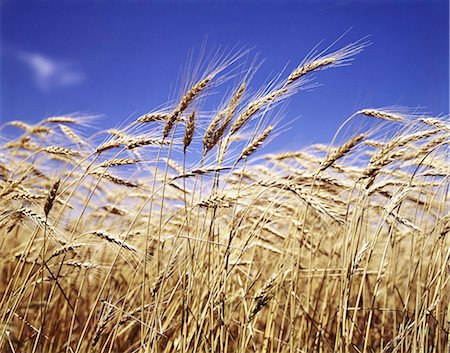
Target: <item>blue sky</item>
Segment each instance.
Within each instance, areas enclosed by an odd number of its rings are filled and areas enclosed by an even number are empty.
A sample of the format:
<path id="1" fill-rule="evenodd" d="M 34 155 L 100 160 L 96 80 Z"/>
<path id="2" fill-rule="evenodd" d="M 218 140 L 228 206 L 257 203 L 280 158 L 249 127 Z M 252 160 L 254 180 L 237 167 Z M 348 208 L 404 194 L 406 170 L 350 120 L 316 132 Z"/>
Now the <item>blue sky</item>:
<path id="1" fill-rule="evenodd" d="M 289 131 L 275 145 L 290 148 L 315 142 L 328 142 L 337 128 L 352 112 L 365 107 L 381 107 L 398 105 L 421 109 L 436 115 L 449 113 L 449 51 L 448 0 L 414 1 L 279 1 L 119 1 L 47 0 L 39 1 L 1 0 L 1 102 L 0 121 L 19 119 L 34 122 L 51 115 L 79 112 L 87 114 L 102 114 L 101 127 L 113 127 L 125 119 L 147 112 L 166 102 L 173 94 L 180 69 L 186 62 L 189 50 L 199 50 L 206 39 L 206 48 L 216 48 L 220 46 L 253 48 L 263 62 L 252 83 L 254 90 L 284 68 L 293 69 L 314 46 L 323 41 L 319 48 L 323 49 L 351 28 L 334 49 L 369 35 L 372 45 L 357 57 L 351 66 L 323 71 L 316 75 L 316 81 L 322 85 L 312 91 L 301 92 L 291 99 L 284 112 L 284 123 L 288 123 Z"/>

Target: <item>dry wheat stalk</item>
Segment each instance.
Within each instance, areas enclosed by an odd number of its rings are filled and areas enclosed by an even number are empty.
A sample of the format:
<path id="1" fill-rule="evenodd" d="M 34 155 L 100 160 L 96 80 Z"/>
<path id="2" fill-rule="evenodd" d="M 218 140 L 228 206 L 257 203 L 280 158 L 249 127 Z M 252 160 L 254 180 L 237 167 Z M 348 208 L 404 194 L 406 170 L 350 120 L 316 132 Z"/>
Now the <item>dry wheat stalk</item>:
<path id="1" fill-rule="evenodd" d="M 195 123 L 195 112 L 192 112 L 189 117 L 188 122 L 186 126 L 185 132 L 183 140 L 184 150 L 185 154 L 187 148 L 191 143 L 194 135 Z"/>
<path id="2" fill-rule="evenodd" d="M 120 147 L 123 143 L 123 140 L 113 140 L 104 143 L 97 147 L 96 151 L 94 152 L 98 153 L 101 153 L 108 150 Z"/>
<path id="3" fill-rule="evenodd" d="M 85 270 L 93 269 L 98 267 L 97 265 L 89 261 L 78 261 L 72 260 L 70 261 L 65 261 L 63 264 L 67 266 L 78 268 Z"/>
<path id="4" fill-rule="evenodd" d="M 74 118 L 65 116 L 56 116 L 54 117 L 50 117 L 44 120 L 43 122 L 46 123 L 60 123 L 75 124 L 79 123 L 79 119 Z"/>
<path id="5" fill-rule="evenodd" d="M 224 134 L 232 119 L 235 113 L 246 88 L 246 84 L 243 82 L 232 97 L 227 107 L 223 110 L 217 114 L 217 115 L 210 124 L 207 129 L 204 136 L 203 141 L 205 152 L 207 152 L 213 148 Z"/>
<path id="6" fill-rule="evenodd" d="M 129 137 L 121 130 L 116 129 L 114 128 L 110 128 L 112 129 L 105 130 L 105 132 L 116 137 L 124 139 L 125 139 Z"/>
<path id="7" fill-rule="evenodd" d="M 20 129 L 21 129 L 28 132 L 31 131 L 32 126 L 22 121 L 11 121 L 6 124 Z"/>
<path id="8" fill-rule="evenodd" d="M 68 244 L 70 245 L 66 245 L 54 251 L 50 256 L 47 261 L 51 260 L 51 259 L 60 255 L 75 251 L 75 249 L 85 246 L 85 244 Z"/>
<path id="9" fill-rule="evenodd" d="M 99 321 L 98 320 L 97 326 L 91 345 L 93 349 L 97 344 L 105 329 L 113 314 L 113 309 L 115 308 L 111 305 L 106 305 L 104 304 L 108 304 L 105 300 L 102 305 L 107 306 L 107 309 L 102 308 L 102 314 Z"/>
<path id="10" fill-rule="evenodd" d="M 214 194 L 198 203 L 198 206 L 208 208 L 220 207 L 225 208 L 231 207 L 236 200 L 236 199 L 224 194 Z"/>
<path id="11" fill-rule="evenodd" d="M 88 173 L 91 175 L 97 176 L 97 177 L 106 179 L 116 184 L 125 186 L 130 187 L 139 187 L 138 183 L 131 182 L 121 178 L 113 175 L 102 170 L 100 171 L 95 170 Z"/>
<path id="12" fill-rule="evenodd" d="M 120 216 L 124 216 L 128 214 L 129 214 L 129 212 L 114 205 L 104 205 L 106 206 L 102 206 L 101 208 L 112 214 L 118 215 Z"/>
<path id="13" fill-rule="evenodd" d="M 420 118 L 419 120 L 424 123 L 435 128 L 444 130 L 448 132 L 450 131 L 450 126 L 446 123 L 443 121 L 436 118 Z"/>
<path id="14" fill-rule="evenodd" d="M 72 150 L 70 149 L 57 146 L 51 146 L 43 149 L 43 151 L 52 154 L 59 155 L 64 157 L 65 156 L 73 157 L 74 156 L 80 156 L 81 154 L 77 151 Z"/>
<path id="15" fill-rule="evenodd" d="M 259 289 L 255 296 L 255 302 L 249 316 L 248 320 L 249 324 L 256 316 L 270 301 L 274 295 L 274 288 L 277 283 L 277 277 L 279 276 L 275 273 L 272 277 L 267 280 L 263 287 Z"/>
<path id="16" fill-rule="evenodd" d="M 287 84 L 291 84 L 302 77 L 311 72 L 328 68 L 342 65 L 352 60 L 354 56 L 360 53 L 368 44 L 367 42 L 363 43 L 357 42 L 346 46 L 332 53 L 328 54 L 324 56 L 316 56 L 311 59 L 307 59 L 296 69 L 291 73 L 287 80 Z"/>
<path id="17" fill-rule="evenodd" d="M 401 114 L 395 113 L 373 109 L 364 109 L 357 112 L 359 113 L 368 116 L 390 121 L 404 121 L 405 119 Z"/>
<path id="18" fill-rule="evenodd" d="M 252 154 L 261 146 L 268 137 L 270 133 L 273 129 L 274 128 L 273 126 L 269 126 L 248 145 L 242 152 L 237 161 L 239 161 L 250 156 Z"/>
<path id="19" fill-rule="evenodd" d="M 207 167 L 195 169 L 190 170 L 183 174 L 178 175 L 172 178 L 174 180 L 181 178 L 185 178 L 194 176 L 207 174 L 213 172 L 217 172 L 231 169 L 231 167 L 223 166 L 219 167 Z"/>
<path id="20" fill-rule="evenodd" d="M 78 144 L 82 144 L 84 143 L 83 139 L 74 132 L 70 127 L 63 125 L 60 124 L 59 127 L 63 132 L 66 136 L 74 142 Z"/>
<path id="21" fill-rule="evenodd" d="M 90 231 L 89 234 L 93 234 L 95 236 L 99 238 L 120 246 L 127 250 L 134 252 L 137 252 L 137 249 L 133 246 L 122 240 L 121 239 L 114 236 L 105 232 L 106 231 L 100 231 L 94 230 L 96 231 Z"/>
<path id="22" fill-rule="evenodd" d="M 172 258 L 165 268 L 159 273 L 157 277 L 154 281 L 151 286 L 151 292 L 153 296 L 155 296 L 161 287 L 161 286 L 165 280 L 171 277 L 173 273 L 180 254 L 180 250 L 178 250 L 173 254 Z"/>
<path id="23" fill-rule="evenodd" d="M 5 144 L 4 147 L 10 149 L 16 148 L 20 148 L 30 150 L 38 150 L 38 145 L 32 142 L 31 141 L 31 137 L 29 136 L 23 136 L 17 141 L 11 141 Z"/>
<path id="24" fill-rule="evenodd" d="M 113 159 L 107 160 L 101 163 L 96 167 L 100 168 L 104 168 L 120 166 L 127 165 L 133 165 L 141 162 L 141 160 L 140 159 L 130 158 L 115 158 Z"/>
<path id="25" fill-rule="evenodd" d="M 48 128 L 50 127 L 42 126 L 33 126 L 30 131 L 31 134 L 48 134 L 52 132 L 52 129 Z"/>
<path id="26" fill-rule="evenodd" d="M 203 137 L 203 142 L 205 153 L 206 153 L 213 148 L 215 144 L 214 142 L 214 138 L 217 128 L 218 127 L 221 120 L 224 119 L 225 115 L 223 112 L 219 112 L 210 123 L 207 128 Z"/>
<path id="27" fill-rule="evenodd" d="M 206 88 L 208 84 L 213 78 L 215 74 L 210 74 L 203 79 L 198 82 L 193 86 L 190 89 L 182 98 L 178 105 L 167 120 L 163 131 L 163 135 L 164 139 L 167 138 L 174 124 L 177 120 L 181 114 L 185 110 L 198 94 Z"/>
<path id="28" fill-rule="evenodd" d="M 363 173 L 362 178 L 367 178 L 368 180 L 366 187 L 367 188 L 371 185 L 379 171 L 388 164 L 400 157 L 404 154 L 405 150 L 395 151 L 397 148 L 405 146 L 409 143 L 413 143 L 423 139 L 427 138 L 440 132 L 440 130 L 428 130 L 424 131 L 421 131 L 411 134 L 404 136 L 400 136 L 391 140 L 387 143 L 378 151 L 372 156 L 367 167 L 366 168 Z"/>
<path id="29" fill-rule="evenodd" d="M 50 189 L 46 202 L 44 206 L 44 211 L 45 217 L 48 217 L 48 215 L 53 206 L 54 203 L 56 198 L 60 183 L 60 179 L 57 179 L 54 183 Z"/>
<path id="30" fill-rule="evenodd" d="M 10 194 L 8 198 L 12 199 L 13 200 L 19 200 L 21 199 L 29 201 L 40 200 L 47 198 L 45 193 L 39 194 L 33 194 L 27 191 L 15 191 Z"/>
<path id="31" fill-rule="evenodd" d="M 20 215 L 22 215 L 34 221 L 39 227 L 44 229 L 44 228 L 51 232 L 56 233 L 56 232 L 55 228 L 51 225 L 45 217 L 30 209 L 25 207 L 15 210 L 15 214 Z"/>
<path id="32" fill-rule="evenodd" d="M 368 251 L 370 247 L 370 246 L 369 242 L 364 242 L 360 249 L 354 258 L 352 262 L 351 270 L 350 271 L 350 275 L 353 275 L 357 269 L 360 263 Z"/>
<path id="33" fill-rule="evenodd" d="M 354 147 L 366 137 L 366 134 L 361 134 L 349 139 L 346 143 L 341 146 L 333 151 L 322 163 L 321 168 L 320 166 L 319 171 L 323 171 L 329 167 L 337 160 L 341 158 L 351 151 Z"/>
<path id="34" fill-rule="evenodd" d="M 162 141 L 158 139 L 147 137 L 136 137 L 138 138 L 134 138 L 127 140 L 122 141 L 126 148 L 130 150 L 133 149 L 146 146 L 160 146 L 169 144 L 170 143 L 166 141 Z"/>
<path id="35" fill-rule="evenodd" d="M 141 123 L 146 123 L 158 121 L 166 121 L 170 116 L 170 114 L 166 113 L 150 113 L 140 116 L 136 121 L 136 122 Z"/>
<path id="36" fill-rule="evenodd" d="M 290 91 L 286 88 L 282 88 L 273 91 L 264 96 L 249 103 L 242 113 L 238 116 L 231 126 L 230 129 L 230 135 L 232 135 L 239 131 L 250 118 L 262 108 L 266 105 L 272 103 L 277 99 L 286 95 Z"/>

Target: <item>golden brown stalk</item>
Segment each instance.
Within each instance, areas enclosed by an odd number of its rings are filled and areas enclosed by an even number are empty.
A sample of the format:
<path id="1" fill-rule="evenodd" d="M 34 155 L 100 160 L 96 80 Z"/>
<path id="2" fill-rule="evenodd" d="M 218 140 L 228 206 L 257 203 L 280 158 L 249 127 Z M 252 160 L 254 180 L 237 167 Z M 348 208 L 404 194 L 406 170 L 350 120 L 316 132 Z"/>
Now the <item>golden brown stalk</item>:
<path id="1" fill-rule="evenodd" d="M 243 94 L 246 88 L 246 84 L 244 82 L 238 89 L 231 99 L 229 103 L 228 107 L 221 111 L 215 118 L 208 127 L 203 139 L 204 148 L 206 153 L 214 147 L 218 142 L 224 134 L 232 119 L 236 111 Z"/>
<path id="2" fill-rule="evenodd" d="M 122 240 L 114 236 L 103 231 L 91 231 L 90 233 L 99 238 L 115 244 L 120 246 L 127 250 L 134 252 L 137 252 L 137 249 L 133 246 Z"/>
<path id="3" fill-rule="evenodd" d="M 290 91 L 286 88 L 282 88 L 271 92 L 264 96 L 249 103 L 242 113 L 239 115 L 231 126 L 230 131 L 230 135 L 232 135 L 239 131 L 248 120 L 264 106 L 273 102 L 278 98 L 282 97 L 284 95 Z"/>
<path id="4" fill-rule="evenodd" d="M 119 166 L 136 164 L 141 162 L 141 160 L 140 159 L 126 158 L 115 158 L 113 159 L 107 160 L 99 164 L 98 167 L 101 168 L 106 167 L 104 168 L 110 167 L 114 167 Z"/>
<path id="5" fill-rule="evenodd" d="M 373 140 L 367 140 L 362 143 L 368 146 L 378 148 L 382 148 L 385 144 L 384 142 Z"/>
<path id="6" fill-rule="evenodd" d="M 301 66 L 294 70 L 290 75 L 287 80 L 287 84 L 291 84 L 302 77 L 311 72 L 324 69 L 343 65 L 354 59 L 353 56 L 358 54 L 369 44 L 366 42 L 357 42 L 346 46 L 334 52 L 321 57 L 320 55 L 304 61 Z"/>
<path id="7" fill-rule="evenodd" d="M 47 134 L 51 132 L 52 131 L 49 127 L 43 126 L 35 126 L 31 128 L 30 133 L 33 134 Z"/>
<path id="8" fill-rule="evenodd" d="M 255 296 L 255 302 L 253 307 L 250 313 L 248 321 L 250 323 L 256 316 L 270 301 L 274 295 L 274 288 L 276 284 L 277 274 L 275 274 L 268 280 L 267 280 L 263 287 L 259 290 Z"/>
<path id="9" fill-rule="evenodd" d="M 211 74 L 206 77 L 197 83 L 184 95 L 179 104 L 171 114 L 167 121 L 163 131 L 163 135 L 164 139 L 167 138 L 175 123 L 181 114 L 189 105 L 200 92 L 203 91 L 214 76 L 214 74 Z"/>
<path id="10" fill-rule="evenodd" d="M 178 261 L 180 250 L 178 250 L 172 257 L 171 261 L 167 264 L 165 269 L 160 272 L 155 280 L 152 284 L 151 287 L 151 291 L 153 296 L 156 295 L 164 281 L 168 278 L 170 278 L 174 271 L 176 262 Z"/>
<path id="11" fill-rule="evenodd" d="M 90 174 L 93 175 L 97 176 L 97 177 L 106 179 L 116 184 L 129 187 L 134 187 L 132 188 L 139 187 L 138 183 L 131 182 L 108 173 L 101 170 L 102 171 L 91 171 Z"/>
<path id="12" fill-rule="evenodd" d="M 361 248 L 358 252 L 354 258 L 352 262 L 351 270 L 350 271 L 350 275 L 353 275 L 356 271 L 357 270 L 359 265 L 367 252 L 368 252 L 369 248 L 369 242 L 364 242 Z"/>
<path id="13" fill-rule="evenodd" d="M 113 312 L 114 307 L 111 305 L 106 305 L 109 304 L 105 301 L 106 302 L 102 303 L 108 307 L 104 311 L 102 307 L 102 314 L 99 321 L 98 321 L 96 330 L 91 345 L 92 349 L 96 346 L 106 327 L 108 323 L 112 317 L 114 310 Z"/>
<path id="14" fill-rule="evenodd" d="M 78 123 L 79 120 L 75 118 L 62 116 L 57 116 L 53 117 L 50 117 L 44 120 L 44 123 L 63 123 L 74 124 Z"/>
<path id="15" fill-rule="evenodd" d="M 111 149 L 120 147 L 123 143 L 123 140 L 113 140 L 102 144 L 96 148 L 96 153 L 101 153 L 103 152 Z"/>
<path id="16" fill-rule="evenodd" d="M 28 147 L 32 146 L 32 143 L 30 142 L 31 138 L 30 136 L 23 136 L 17 141 L 11 141 L 5 144 L 4 147 L 7 148 L 22 148 L 31 149 Z"/>
<path id="17" fill-rule="evenodd" d="M 81 269 L 86 270 L 97 268 L 97 265 L 89 261 L 65 261 L 63 264 L 67 266 L 73 267 Z"/>
<path id="18" fill-rule="evenodd" d="M 321 167 L 319 168 L 319 172 L 323 171 L 332 165 L 333 163 L 347 154 L 360 142 L 366 137 L 366 134 L 361 134 L 350 139 L 344 144 L 338 148 L 333 151 L 322 163 Z"/>
<path id="19" fill-rule="evenodd" d="M 166 141 L 162 141 L 158 139 L 146 137 L 137 137 L 139 138 L 135 138 L 128 140 L 122 142 L 125 144 L 126 148 L 130 150 L 135 148 L 147 146 L 159 146 L 166 145 L 169 143 Z"/>
<path id="20" fill-rule="evenodd" d="M 250 156 L 252 154 L 261 146 L 268 137 L 272 130 L 273 130 L 273 126 L 269 126 L 246 147 L 242 152 L 240 156 L 237 161 L 239 161 Z"/>
<path id="21" fill-rule="evenodd" d="M 84 143 L 80 136 L 77 135 L 72 129 L 67 126 L 63 125 L 60 124 L 59 127 L 63 132 L 66 136 L 74 142 L 79 144 L 83 144 Z"/>
<path id="22" fill-rule="evenodd" d="M 173 178 L 173 180 L 177 180 L 175 179 L 190 177 L 199 175 L 203 175 L 209 173 L 232 169 L 229 167 L 224 166 L 222 167 L 209 167 L 211 168 L 206 167 L 197 169 L 194 169 L 183 174 L 178 175 Z"/>
<path id="23" fill-rule="evenodd" d="M 126 139 L 127 137 L 127 135 L 121 130 L 116 129 L 112 128 L 105 131 L 105 132 L 119 138 Z"/>
<path id="24" fill-rule="evenodd" d="M 24 122 L 20 121 L 11 121 L 6 124 L 23 130 L 28 132 L 31 131 L 32 127 L 28 124 Z"/>
<path id="25" fill-rule="evenodd" d="M 183 140 L 184 147 L 184 151 L 185 153 L 187 148 L 191 143 L 194 135 L 195 123 L 195 111 L 194 113 L 193 111 L 189 117 L 188 123 L 187 123 Z"/>
<path id="26" fill-rule="evenodd" d="M 30 209 L 23 207 L 25 208 L 21 208 L 15 212 L 16 214 L 25 216 L 26 217 L 34 221 L 39 227 L 44 229 L 45 227 L 48 231 L 55 232 L 55 230 L 53 226 L 47 221 L 45 217 Z"/>
<path id="27" fill-rule="evenodd" d="M 219 112 L 209 124 L 203 137 L 203 144 L 205 152 L 206 153 L 213 148 L 215 144 L 214 142 L 214 138 L 216 131 L 217 127 L 218 127 L 220 122 L 224 117 L 224 116 L 223 112 Z"/>
<path id="28" fill-rule="evenodd" d="M 198 203 L 198 206 L 208 208 L 212 208 L 217 207 L 226 208 L 231 207 L 233 202 L 236 201 L 236 198 L 229 197 L 228 195 L 222 194 L 217 194 L 209 197 L 205 199 Z"/>
<path id="29" fill-rule="evenodd" d="M 404 121 L 405 119 L 402 115 L 395 113 L 384 111 L 373 109 L 364 109 L 357 112 L 359 113 L 370 117 L 374 117 L 385 120 L 392 121 Z"/>
<path id="30" fill-rule="evenodd" d="M 16 191 L 9 196 L 10 199 L 14 200 L 18 200 L 20 199 L 30 201 L 36 200 L 40 200 L 46 198 L 46 195 L 44 194 L 33 194 L 29 192 L 26 192 Z"/>
<path id="31" fill-rule="evenodd" d="M 123 216 L 128 214 L 128 211 L 125 210 L 117 207 L 118 206 L 110 205 L 106 205 L 102 207 L 101 208 L 112 214 L 119 215 L 119 216 Z"/>
<path id="32" fill-rule="evenodd" d="M 287 83 L 289 84 L 310 72 L 320 69 L 324 69 L 324 68 L 333 64 L 338 60 L 337 57 L 329 56 L 330 57 L 325 57 L 312 61 L 306 63 L 302 66 L 292 72 L 288 78 Z"/>
<path id="33" fill-rule="evenodd" d="M 70 149 L 57 146 L 51 146 L 43 149 L 45 152 L 52 154 L 64 156 L 69 156 L 71 157 L 76 156 L 80 156 L 81 154 L 77 151 L 72 150 Z"/>
<path id="34" fill-rule="evenodd" d="M 149 113 L 141 116 L 136 120 L 136 122 L 141 123 L 146 123 L 158 121 L 163 121 L 167 120 L 170 116 L 170 114 L 164 113 Z"/>
<path id="35" fill-rule="evenodd" d="M 442 130 L 426 130 L 404 136 L 400 136 L 391 140 L 372 156 L 367 167 L 366 168 L 363 173 L 362 178 L 368 178 L 366 188 L 370 187 L 374 180 L 377 175 L 381 169 L 402 155 L 406 151 L 396 151 L 397 148 L 405 146 L 409 143 L 413 143 L 419 140 L 427 138 L 431 136 L 440 132 Z"/>
<path id="36" fill-rule="evenodd" d="M 243 95 L 245 91 L 246 87 L 246 83 L 245 82 L 240 85 L 240 86 L 236 92 L 231 99 L 229 104 L 227 108 L 223 111 L 224 117 L 225 117 L 222 124 L 221 125 L 215 134 L 219 136 L 215 138 L 217 140 L 221 137 L 231 121 L 235 113 Z"/>
<path id="37" fill-rule="evenodd" d="M 60 183 L 60 179 L 57 179 L 55 183 L 52 186 L 48 195 L 46 202 L 44 206 L 44 213 L 46 217 L 47 217 L 53 206 L 55 199 L 56 198 Z"/>
<path id="38" fill-rule="evenodd" d="M 62 254 L 65 254 L 73 251 L 78 248 L 82 247 L 85 244 L 73 244 L 71 245 L 66 245 L 58 249 L 51 254 L 47 261 Z"/>
<path id="39" fill-rule="evenodd" d="M 450 126 L 444 122 L 438 119 L 434 118 L 420 118 L 419 120 L 428 125 L 433 127 L 447 131 L 450 131 Z"/>

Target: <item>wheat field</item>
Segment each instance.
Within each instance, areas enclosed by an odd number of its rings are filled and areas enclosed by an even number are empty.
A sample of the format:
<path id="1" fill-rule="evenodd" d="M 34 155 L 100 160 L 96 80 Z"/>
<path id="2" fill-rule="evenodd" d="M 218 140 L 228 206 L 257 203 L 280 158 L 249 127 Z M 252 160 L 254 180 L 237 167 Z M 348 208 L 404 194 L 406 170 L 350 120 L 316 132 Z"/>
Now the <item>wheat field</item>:
<path id="1" fill-rule="evenodd" d="M 268 153 L 265 147 L 284 134 L 280 114 L 289 97 L 315 85 L 316 76 L 326 75 L 325 69 L 347 65 L 368 43 L 359 41 L 332 52 L 310 53 L 292 73 L 282 73 L 262 88 L 252 88 L 253 69 L 242 69 L 243 53 L 215 57 L 204 67 L 194 67 L 194 73 L 186 78 L 179 97 L 156 110 L 124 122 L 118 127 L 86 134 L 96 126 L 96 119 L 82 115 L 52 116 L 32 125 L 16 120 L 2 125 L 0 164 L 0 352 L 278 352 L 449 352 L 450 203 L 448 199 L 450 168 L 449 161 L 450 123 L 443 117 L 434 117 L 405 109 L 361 109 L 345 120 L 331 142 L 290 152 Z M 218 102 L 212 93 L 224 85 L 229 85 Z M 2 132 L 14 129 L 13 138 Z"/>

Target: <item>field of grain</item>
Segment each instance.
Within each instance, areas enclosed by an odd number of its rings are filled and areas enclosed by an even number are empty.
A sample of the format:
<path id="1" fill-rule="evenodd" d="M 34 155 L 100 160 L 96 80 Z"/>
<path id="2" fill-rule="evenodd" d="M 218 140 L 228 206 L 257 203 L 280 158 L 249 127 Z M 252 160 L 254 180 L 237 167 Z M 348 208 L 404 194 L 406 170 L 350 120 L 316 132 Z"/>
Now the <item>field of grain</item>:
<path id="1" fill-rule="evenodd" d="M 449 352 L 450 207 L 449 193 L 449 161 L 450 123 L 445 119 L 401 109 L 361 109 L 346 120 L 330 143 L 269 155 L 266 148 L 272 138 L 283 138 L 279 112 L 289 97 L 311 87 L 327 69 L 348 64 L 367 44 L 358 42 L 329 53 L 310 54 L 293 72 L 281 75 L 260 89 L 251 86 L 252 70 L 241 69 L 242 53 L 215 61 L 187 79 L 179 98 L 154 111 L 125 122 L 119 127 L 87 134 L 96 124 L 95 119 L 77 115 L 48 117 L 33 126 L 21 121 L 10 121 L 1 130 L 15 131 L 14 139 L 2 133 L 0 164 L 0 352 L 274 352 Z M 215 88 L 232 83 L 214 110 L 207 105 Z"/>

